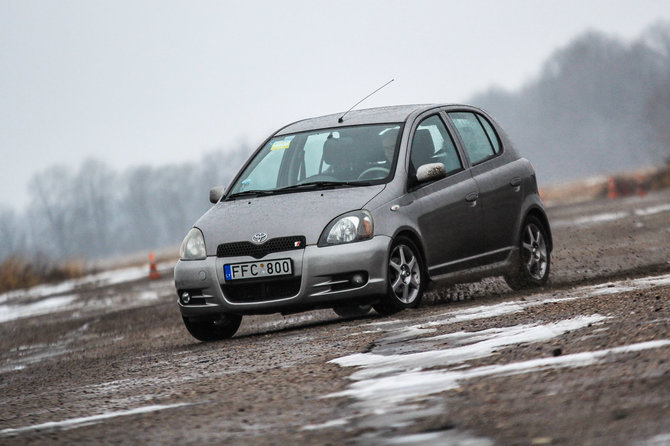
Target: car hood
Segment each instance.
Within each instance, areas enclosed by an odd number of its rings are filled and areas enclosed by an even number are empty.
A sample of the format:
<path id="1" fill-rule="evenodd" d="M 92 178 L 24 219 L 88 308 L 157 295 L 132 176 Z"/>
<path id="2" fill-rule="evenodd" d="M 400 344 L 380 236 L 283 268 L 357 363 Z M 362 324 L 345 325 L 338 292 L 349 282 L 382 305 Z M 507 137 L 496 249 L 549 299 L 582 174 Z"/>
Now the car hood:
<path id="1" fill-rule="evenodd" d="M 220 202 L 215 205 L 196 222 L 195 226 L 203 232 L 208 256 L 216 255 L 217 246 L 222 243 L 242 241 L 251 241 L 253 235 L 262 232 L 268 235 L 268 239 L 286 236 L 305 236 L 307 244 L 316 244 L 325 226 L 334 218 L 346 212 L 363 208 L 369 201 L 384 189 L 384 185 L 341 188 L 284 194 L 253 198 L 244 198 Z"/>

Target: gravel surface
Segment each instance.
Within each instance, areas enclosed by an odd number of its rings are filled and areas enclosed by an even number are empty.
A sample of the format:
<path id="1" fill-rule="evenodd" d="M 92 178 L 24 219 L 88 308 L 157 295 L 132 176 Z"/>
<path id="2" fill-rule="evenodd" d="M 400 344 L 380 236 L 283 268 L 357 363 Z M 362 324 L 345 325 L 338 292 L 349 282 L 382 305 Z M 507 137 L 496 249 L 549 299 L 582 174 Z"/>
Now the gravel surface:
<path id="1" fill-rule="evenodd" d="M 137 280 L 127 271 L 128 282 L 97 280 L 76 285 L 0 296 L 0 424 L 0 444 L 144 443 L 153 444 L 359 444 L 513 445 L 517 444 L 670 445 L 670 191 L 637 197 L 550 208 L 555 244 L 550 285 L 525 293 L 512 292 L 500 278 L 430 292 L 420 308 L 384 318 L 375 314 L 356 320 L 340 319 L 330 309 L 287 316 L 274 315 L 246 317 L 237 335 L 231 340 L 206 344 L 190 339 L 180 319 L 169 269 L 159 281 Z"/>

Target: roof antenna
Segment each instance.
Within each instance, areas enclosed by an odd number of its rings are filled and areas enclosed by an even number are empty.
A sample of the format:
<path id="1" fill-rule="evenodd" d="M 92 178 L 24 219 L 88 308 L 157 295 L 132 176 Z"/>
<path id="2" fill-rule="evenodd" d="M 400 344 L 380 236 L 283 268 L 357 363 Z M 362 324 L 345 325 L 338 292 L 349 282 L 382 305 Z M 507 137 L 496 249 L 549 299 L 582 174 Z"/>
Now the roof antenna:
<path id="1" fill-rule="evenodd" d="M 339 123 L 343 123 L 344 119 L 343 118 L 353 109 L 358 105 L 371 96 L 389 84 L 395 80 L 391 78 L 391 80 L 375 90 L 371 93 L 362 99 L 353 106 L 348 110 L 341 116 L 339 117 L 338 122 Z"/>

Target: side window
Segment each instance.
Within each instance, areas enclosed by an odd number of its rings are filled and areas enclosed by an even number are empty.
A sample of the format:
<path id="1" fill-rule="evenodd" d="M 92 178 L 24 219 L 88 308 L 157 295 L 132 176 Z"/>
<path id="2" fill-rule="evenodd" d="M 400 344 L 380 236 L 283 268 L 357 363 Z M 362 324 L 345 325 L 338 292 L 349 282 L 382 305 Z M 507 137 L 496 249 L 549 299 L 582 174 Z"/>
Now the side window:
<path id="1" fill-rule="evenodd" d="M 264 156 L 257 156 L 252 164 L 246 170 L 250 173 L 233 192 L 239 192 L 247 190 L 267 190 L 276 188 L 279 180 L 279 172 L 284 156 L 290 149 L 293 136 L 286 138 L 274 138 L 264 149 Z"/>
<path id="2" fill-rule="evenodd" d="M 480 122 L 484 128 L 490 141 L 493 146 L 495 154 L 499 154 L 501 151 L 501 147 L 499 138 L 493 127 L 489 121 L 485 118 L 483 116 L 477 115 Z"/>
<path id="3" fill-rule="evenodd" d="M 309 135 L 304 146 L 305 177 L 308 178 L 314 175 L 320 174 L 324 168 L 322 161 L 324 144 L 329 134 L 328 132 Z"/>
<path id="4" fill-rule="evenodd" d="M 497 153 L 492 145 L 488 135 L 477 116 L 473 113 L 467 112 L 452 112 L 447 114 L 449 115 L 457 129 L 462 139 L 471 162 L 473 166 L 493 156 Z"/>
<path id="5" fill-rule="evenodd" d="M 419 166 L 426 164 L 440 162 L 444 164 L 448 174 L 462 169 L 462 164 L 452 139 L 441 119 L 436 114 L 421 121 L 415 132 L 412 143 L 410 159 L 410 173 L 414 175 Z"/>

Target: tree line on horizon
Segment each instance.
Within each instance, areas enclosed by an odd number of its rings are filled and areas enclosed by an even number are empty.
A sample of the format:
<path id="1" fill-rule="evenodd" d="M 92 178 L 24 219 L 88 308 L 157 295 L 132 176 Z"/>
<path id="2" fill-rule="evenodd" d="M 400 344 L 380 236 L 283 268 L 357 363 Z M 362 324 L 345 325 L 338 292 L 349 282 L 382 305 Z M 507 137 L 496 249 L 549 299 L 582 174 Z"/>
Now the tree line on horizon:
<path id="1" fill-rule="evenodd" d="M 557 49 L 544 64 L 538 76 L 527 82 L 520 90 L 510 92 L 495 88 L 474 97 L 472 102 L 492 113 L 507 131 L 523 155 L 532 161 L 541 183 L 552 183 L 598 175 L 629 171 L 670 161 L 670 22 L 659 22 L 649 27 L 636 39 L 629 43 L 599 32 L 587 32 L 577 37 L 564 47 Z"/>
<path id="2" fill-rule="evenodd" d="M 242 147 L 234 151 L 215 151 L 203 156 L 199 162 L 154 167 L 146 165 L 131 168 L 118 172 L 99 159 L 87 159 L 76 170 L 68 166 L 54 166 L 34 174 L 29 181 L 30 205 L 22 214 L 8 208 L 0 208 L 0 261 L 12 256 L 20 256 L 30 261 L 43 259 L 104 258 L 119 254 L 177 246 L 198 217 L 209 208 L 208 191 L 213 186 L 227 184 L 252 151 L 249 147 Z"/>
<path id="3" fill-rule="evenodd" d="M 493 89 L 474 97 L 470 102 L 491 112 L 507 131 L 522 153 L 534 163 L 540 183 L 545 183 L 634 169 L 670 161 L 670 23 L 657 23 L 630 44 L 598 32 L 585 33 L 558 50 L 545 62 L 539 76 L 512 92 Z M 235 151 L 216 151 L 204 156 L 199 162 L 161 166 L 138 166 L 117 173 L 101 160 L 87 159 L 76 169 L 65 166 L 53 166 L 32 176 L 29 185 L 31 203 L 24 213 L 0 206 L 0 261 L 14 255 L 35 258 L 67 259 L 75 257 L 96 258 L 178 245 L 192 224 L 210 205 L 207 194 L 211 186 L 227 184 L 251 152 L 251 148 L 243 147 Z"/>

